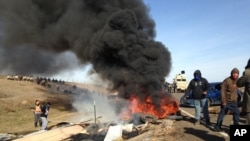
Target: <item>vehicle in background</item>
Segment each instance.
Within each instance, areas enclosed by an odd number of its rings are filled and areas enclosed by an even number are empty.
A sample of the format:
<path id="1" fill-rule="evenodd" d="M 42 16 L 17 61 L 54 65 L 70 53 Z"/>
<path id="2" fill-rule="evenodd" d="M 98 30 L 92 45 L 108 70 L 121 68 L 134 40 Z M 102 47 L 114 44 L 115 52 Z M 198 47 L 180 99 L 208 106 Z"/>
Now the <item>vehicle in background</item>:
<path id="1" fill-rule="evenodd" d="M 212 82 L 214 83 L 209 83 L 209 86 L 206 97 L 207 97 L 208 103 L 209 106 L 218 105 L 222 104 L 221 103 L 221 86 L 222 82 Z M 191 93 L 186 99 L 184 96 L 184 94 L 180 99 L 180 106 L 194 107 L 194 98 L 193 100 Z"/>
<path id="2" fill-rule="evenodd" d="M 185 73 L 185 71 L 181 71 L 181 74 L 177 74 L 175 78 L 173 80 L 173 84 L 177 85 L 176 86 L 176 91 L 179 92 L 185 92 L 188 86 L 188 82 L 189 83 L 186 78 Z"/>

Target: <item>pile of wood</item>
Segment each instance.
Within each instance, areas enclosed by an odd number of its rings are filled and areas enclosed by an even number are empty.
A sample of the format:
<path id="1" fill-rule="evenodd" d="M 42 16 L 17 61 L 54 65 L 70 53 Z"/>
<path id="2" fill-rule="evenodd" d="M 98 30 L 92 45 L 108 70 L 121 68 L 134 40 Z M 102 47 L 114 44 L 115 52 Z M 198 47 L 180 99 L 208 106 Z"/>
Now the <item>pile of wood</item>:
<path id="1" fill-rule="evenodd" d="M 39 131 L 35 133 L 30 134 L 15 140 L 18 141 L 58 141 L 62 140 L 67 141 L 89 140 L 98 141 L 123 141 L 127 140 L 127 141 L 150 140 L 157 140 L 161 139 L 168 140 L 174 140 L 173 134 L 176 132 L 173 126 L 175 120 L 171 119 L 156 119 L 147 115 L 142 115 L 140 118 L 143 122 L 135 124 L 130 122 L 131 123 L 93 123 L 93 120 L 88 120 L 87 122 L 83 122 L 76 124 L 71 124 L 67 125 L 54 129 L 46 131 Z"/>

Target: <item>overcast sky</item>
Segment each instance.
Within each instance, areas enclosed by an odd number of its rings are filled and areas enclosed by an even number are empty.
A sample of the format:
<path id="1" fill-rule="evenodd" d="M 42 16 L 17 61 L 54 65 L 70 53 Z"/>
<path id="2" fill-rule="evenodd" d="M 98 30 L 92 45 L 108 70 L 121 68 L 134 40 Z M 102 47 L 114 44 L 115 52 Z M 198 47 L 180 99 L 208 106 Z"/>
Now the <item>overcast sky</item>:
<path id="1" fill-rule="evenodd" d="M 230 71 L 235 67 L 239 68 L 241 76 L 247 61 L 250 57 L 250 14 L 250 0 L 244 0 L 239 1 L 235 0 L 210 0 L 206 1 L 198 0 L 161 0 L 157 1 L 151 0 L 144 0 L 146 5 L 150 8 L 149 12 L 156 24 L 156 41 L 162 42 L 168 49 L 171 53 L 172 61 L 172 68 L 170 73 L 165 80 L 171 83 L 176 74 L 178 74 L 183 70 L 185 70 L 188 81 L 193 78 L 193 72 L 197 69 L 201 70 L 203 76 L 210 82 L 221 81 L 230 75 Z M 81 71 L 68 72 L 64 74 L 65 78 L 70 77 L 69 81 L 74 81 L 85 82 L 94 78 L 92 77 L 85 76 L 83 69 L 78 69 Z M 61 74 L 56 77 L 62 77 Z"/>

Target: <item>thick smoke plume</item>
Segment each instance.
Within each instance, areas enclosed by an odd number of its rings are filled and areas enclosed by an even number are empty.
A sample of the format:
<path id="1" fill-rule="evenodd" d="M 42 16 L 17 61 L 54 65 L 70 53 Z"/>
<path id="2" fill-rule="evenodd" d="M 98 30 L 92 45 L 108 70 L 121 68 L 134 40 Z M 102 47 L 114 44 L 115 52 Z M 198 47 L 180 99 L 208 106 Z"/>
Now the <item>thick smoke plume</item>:
<path id="1" fill-rule="evenodd" d="M 171 68 L 171 55 L 167 48 L 160 42 L 154 41 L 155 33 L 155 24 L 149 15 L 149 10 L 142 0 L 21 0 L 0 0 L 0 70 L 13 72 L 21 74 L 45 74 L 50 75 L 58 73 L 63 70 L 73 69 L 79 65 L 84 65 L 90 62 L 93 66 L 93 71 L 99 75 L 102 79 L 110 82 L 112 89 L 118 90 L 122 97 L 128 97 L 132 94 L 143 96 L 148 94 L 155 98 L 158 95 L 165 77 L 168 75 Z"/>

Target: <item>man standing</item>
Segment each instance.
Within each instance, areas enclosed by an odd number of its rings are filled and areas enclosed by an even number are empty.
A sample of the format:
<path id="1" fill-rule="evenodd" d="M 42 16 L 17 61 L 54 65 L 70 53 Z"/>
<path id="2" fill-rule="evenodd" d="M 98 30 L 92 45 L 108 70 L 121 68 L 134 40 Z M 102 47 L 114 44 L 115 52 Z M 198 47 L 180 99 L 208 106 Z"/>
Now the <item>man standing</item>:
<path id="1" fill-rule="evenodd" d="M 42 123 L 40 118 L 41 112 L 42 114 L 41 107 L 40 102 L 41 101 L 37 100 L 35 102 L 35 108 L 34 109 L 30 109 L 34 112 L 34 126 L 37 127 L 38 122 L 41 127 Z"/>
<path id="2" fill-rule="evenodd" d="M 242 108 L 242 112 L 246 114 L 247 114 L 247 124 L 250 125 L 250 59 L 249 59 L 242 76 L 238 79 L 237 84 L 238 87 L 245 87 L 243 97 Z"/>
<path id="3" fill-rule="evenodd" d="M 206 125 L 210 125 L 210 119 L 208 111 L 208 103 L 206 97 L 207 91 L 209 87 L 209 83 L 208 83 L 207 79 L 203 78 L 201 74 L 200 70 L 196 70 L 194 73 L 194 77 L 190 82 L 186 91 L 185 96 L 186 97 L 188 97 L 190 93 L 191 93 L 194 100 L 195 110 L 195 125 L 199 125 L 200 123 L 200 116 L 201 110 L 202 108 L 204 118 L 206 122 Z"/>
<path id="4" fill-rule="evenodd" d="M 41 113 L 40 117 L 42 122 L 41 130 L 47 130 L 48 121 L 47 118 L 46 112 L 47 110 L 46 105 L 42 105 L 41 108 Z"/>
<path id="5" fill-rule="evenodd" d="M 221 127 L 223 120 L 224 117 L 226 113 L 226 111 L 231 110 L 233 113 L 233 119 L 234 125 L 238 125 L 239 123 L 240 112 L 239 112 L 237 100 L 238 98 L 238 93 L 237 95 L 238 88 L 236 84 L 237 81 L 239 76 L 239 71 L 237 68 L 233 68 L 231 72 L 231 75 L 225 79 L 224 80 L 222 84 L 221 91 L 221 108 L 220 112 L 218 116 L 216 125 L 214 127 L 215 131 L 220 131 L 222 130 Z"/>
<path id="6" fill-rule="evenodd" d="M 48 116 L 50 108 L 51 103 L 49 102 L 47 102 L 45 106 L 46 111 L 45 114 L 46 118 L 48 118 Z"/>
<path id="7" fill-rule="evenodd" d="M 177 85 L 175 81 L 174 80 L 173 87 L 173 92 L 176 93 L 177 91 L 176 92 L 177 86 Z"/>

